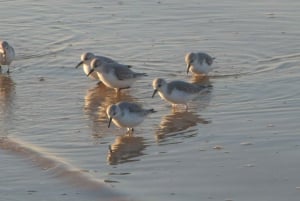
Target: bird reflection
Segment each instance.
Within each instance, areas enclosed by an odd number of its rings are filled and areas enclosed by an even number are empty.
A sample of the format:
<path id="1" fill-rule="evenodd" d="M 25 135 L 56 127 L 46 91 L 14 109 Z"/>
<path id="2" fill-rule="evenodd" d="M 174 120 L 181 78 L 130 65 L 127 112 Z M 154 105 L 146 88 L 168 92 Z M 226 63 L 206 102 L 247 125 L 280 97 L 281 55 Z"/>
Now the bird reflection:
<path id="1" fill-rule="evenodd" d="M 116 103 L 122 100 L 123 101 L 132 101 L 134 98 L 130 95 L 129 95 L 127 91 L 123 91 L 119 93 L 116 94 L 114 90 L 109 88 L 108 88 L 101 83 L 102 84 L 100 84 L 93 88 L 88 90 L 86 95 L 84 99 L 85 100 L 84 105 L 84 111 L 88 118 L 91 122 L 91 125 L 93 136 L 97 138 L 101 137 L 106 134 L 109 133 L 107 127 L 108 121 L 106 113 L 106 109 L 108 105 Z"/>
<path id="2" fill-rule="evenodd" d="M 208 76 L 206 76 L 196 75 L 191 78 L 191 83 L 196 84 L 209 86 L 207 90 L 200 94 L 196 99 L 198 101 L 193 101 L 195 102 L 191 103 L 192 107 L 197 108 L 195 109 L 200 110 L 206 108 L 209 104 L 211 100 L 212 96 L 213 87 L 211 82 Z"/>
<path id="3" fill-rule="evenodd" d="M 107 160 L 110 165 L 114 165 L 122 163 L 135 161 L 139 159 L 132 159 L 134 158 L 144 154 L 141 152 L 144 150 L 146 146 L 144 142 L 144 138 L 142 137 L 138 137 L 131 135 L 123 135 L 117 137 L 112 145 L 109 146 L 109 151 L 107 156 Z"/>
<path id="4" fill-rule="evenodd" d="M 191 79 L 191 83 L 205 85 L 211 85 L 211 83 L 209 77 L 207 76 L 195 75 L 197 76 L 192 76 Z"/>
<path id="5" fill-rule="evenodd" d="M 13 102 L 15 95 L 15 85 L 11 78 L 10 77 L 6 75 L 0 74 L 0 135 L 3 134 L 7 133 L 7 131 L 11 125 L 12 115 Z"/>
<path id="6" fill-rule="evenodd" d="M 158 129 L 156 132 L 156 142 L 160 142 L 164 140 L 169 137 L 173 137 L 179 135 L 183 135 L 187 133 L 187 129 L 191 127 L 195 126 L 200 123 L 201 124 L 207 124 L 211 122 L 202 118 L 197 114 L 193 112 L 185 111 L 174 111 L 173 109 L 172 113 L 163 117 L 160 124 Z M 186 135 L 186 137 L 191 137 L 190 135 Z"/>
<path id="7" fill-rule="evenodd" d="M 103 100 L 104 98 L 103 94 L 105 94 L 107 89 L 103 84 L 100 84 L 95 87 L 92 87 L 94 88 L 88 90 L 86 95 L 84 99 L 85 99 L 85 103 L 84 108 L 87 114 L 88 113 L 94 113 L 99 106 Z"/>

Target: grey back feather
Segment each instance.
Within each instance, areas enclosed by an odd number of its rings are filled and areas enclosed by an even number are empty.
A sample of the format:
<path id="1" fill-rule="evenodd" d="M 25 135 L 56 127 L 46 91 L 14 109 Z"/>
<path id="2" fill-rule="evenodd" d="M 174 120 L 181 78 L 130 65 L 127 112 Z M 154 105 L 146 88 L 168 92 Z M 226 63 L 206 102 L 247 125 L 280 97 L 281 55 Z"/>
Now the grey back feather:
<path id="1" fill-rule="evenodd" d="M 200 63 L 201 65 L 204 60 L 205 60 L 208 65 L 211 65 L 213 62 L 214 59 L 216 59 L 207 54 L 202 52 L 198 52 L 200 53 L 197 53 L 198 60 Z"/>
<path id="2" fill-rule="evenodd" d="M 95 58 L 101 60 L 101 62 L 108 63 L 118 63 L 118 62 L 108 57 L 102 56 L 95 56 Z"/>
<path id="3" fill-rule="evenodd" d="M 179 80 L 177 81 L 173 81 L 169 83 L 168 84 L 167 90 L 169 94 L 173 91 L 172 90 L 176 88 L 177 89 L 181 91 L 186 91 L 188 93 L 197 93 L 206 88 L 207 88 L 207 86 L 194 84 L 185 82 L 183 81 L 179 81 Z"/>
<path id="4" fill-rule="evenodd" d="M 143 116 L 148 114 L 156 112 L 152 109 L 144 109 L 139 105 L 135 103 L 127 102 L 119 102 L 118 105 L 122 111 L 127 110 L 130 112 L 134 113 L 138 113 Z"/>
<path id="5" fill-rule="evenodd" d="M 116 76 L 119 80 L 123 80 L 135 78 L 147 75 L 144 73 L 136 73 L 131 70 L 128 65 L 125 65 L 117 63 L 106 63 L 105 66 L 104 70 L 107 74 L 110 70 L 112 70 L 114 71 Z"/>

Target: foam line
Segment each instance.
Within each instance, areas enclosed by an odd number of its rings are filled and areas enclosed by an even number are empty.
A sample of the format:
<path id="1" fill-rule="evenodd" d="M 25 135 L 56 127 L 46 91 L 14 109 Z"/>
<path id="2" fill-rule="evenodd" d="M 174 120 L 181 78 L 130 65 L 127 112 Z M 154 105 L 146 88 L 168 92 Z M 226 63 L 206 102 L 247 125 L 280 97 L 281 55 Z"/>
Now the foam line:
<path id="1" fill-rule="evenodd" d="M 0 138 L 0 149 L 6 150 L 23 157 L 27 158 L 42 169 L 45 170 L 55 177 L 65 180 L 68 183 L 73 186 L 89 192 L 91 196 L 92 195 L 99 197 L 99 200 L 108 201 L 127 201 L 131 200 L 125 195 L 119 193 L 110 188 L 102 181 L 93 177 L 92 175 L 86 172 L 81 171 L 80 169 L 73 166 L 62 158 L 53 155 L 45 150 L 41 148 L 15 138 L 2 137 L 4 138 Z"/>

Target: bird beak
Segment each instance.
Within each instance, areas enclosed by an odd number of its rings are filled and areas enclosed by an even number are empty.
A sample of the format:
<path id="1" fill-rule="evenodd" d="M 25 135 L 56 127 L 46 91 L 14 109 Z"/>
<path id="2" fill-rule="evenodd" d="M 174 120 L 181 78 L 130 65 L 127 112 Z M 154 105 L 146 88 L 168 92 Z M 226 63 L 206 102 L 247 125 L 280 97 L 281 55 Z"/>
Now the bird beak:
<path id="1" fill-rule="evenodd" d="M 112 121 L 112 117 L 109 118 L 108 128 L 110 128 L 111 123 Z"/>
<path id="2" fill-rule="evenodd" d="M 157 92 L 159 90 L 155 89 L 153 92 L 152 97 L 153 98 Z"/>
<path id="3" fill-rule="evenodd" d="M 191 65 L 189 62 L 187 65 L 187 71 L 186 71 L 188 75 Z"/>
<path id="4" fill-rule="evenodd" d="M 82 61 L 78 63 L 75 68 L 77 68 L 83 64 L 83 61 Z"/>
<path id="5" fill-rule="evenodd" d="M 94 69 L 91 69 L 87 75 L 87 77 L 92 73 L 94 72 Z"/>

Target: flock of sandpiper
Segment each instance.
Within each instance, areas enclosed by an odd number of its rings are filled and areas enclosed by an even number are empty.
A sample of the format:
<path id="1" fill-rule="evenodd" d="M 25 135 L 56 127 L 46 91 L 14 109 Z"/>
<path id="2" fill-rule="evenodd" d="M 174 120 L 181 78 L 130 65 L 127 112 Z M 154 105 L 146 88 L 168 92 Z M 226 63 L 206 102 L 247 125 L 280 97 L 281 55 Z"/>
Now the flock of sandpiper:
<path id="1" fill-rule="evenodd" d="M 81 55 L 81 61 L 77 64 L 76 68 L 82 65 L 84 73 L 90 78 L 103 83 L 107 87 L 115 89 L 118 93 L 123 89 L 129 89 L 135 81 L 147 75 L 146 73 L 140 73 L 132 70 L 132 66 L 121 64 L 114 60 L 108 57 L 93 55 L 95 54 L 89 52 Z M 170 103 L 171 103 L 174 108 L 177 104 L 183 104 L 188 109 L 187 103 L 201 92 L 206 90 L 209 86 L 190 83 L 178 80 L 168 82 L 162 78 L 157 78 L 153 80 L 152 84 L 154 91 L 151 98 L 153 98 L 157 92 L 161 98 Z M 133 128 L 143 122 L 148 115 L 156 111 L 153 109 L 144 109 L 138 104 L 131 102 L 122 101 L 115 104 L 109 105 L 106 110 L 109 120 L 108 128 L 112 122 L 119 127 L 126 128 L 132 133 Z M 191 72 L 196 75 L 207 75 L 212 69 L 212 65 L 214 58 L 207 54 L 202 52 L 196 53 L 188 53 L 185 57 L 185 61 L 187 65 L 187 73 Z M 11 46 L 5 41 L 0 41 L 0 69 L 2 65 L 8 65 L 7 73 L 9 73 L 9 67 L 15 57 L 15 52 L 12 46 Z"/>

